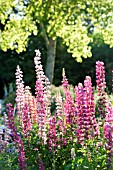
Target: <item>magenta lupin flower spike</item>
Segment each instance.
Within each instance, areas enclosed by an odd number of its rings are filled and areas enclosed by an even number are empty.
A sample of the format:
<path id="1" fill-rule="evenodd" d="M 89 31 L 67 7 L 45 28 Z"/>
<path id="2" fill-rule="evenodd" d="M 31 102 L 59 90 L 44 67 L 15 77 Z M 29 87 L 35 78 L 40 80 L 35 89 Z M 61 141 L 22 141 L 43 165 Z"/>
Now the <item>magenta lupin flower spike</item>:
<path id="1" fill-rule="evenodd" d="M 14 112 L 12 107 L 12 103 L 11 105 L 10 103 L 6 105 L 8 117 L 9 123 L 8 121 L 8 125 L 11 130 L 14 142 L 15 142 L 16 146 L 18 149 L 18 155 L 19 169 L 22 170 L 26 170 L 27 167 L 25 154 L 23 142 L 21 139 L 21 138 L 17 133 L 17 129 L 15 125 L 14 118 Z"/>
<path id="2" fill-rule="evenodd" d="M 41 55 L 39 51 L 40 50 L 36 50 L 36 55 L 34 59 L 36 72 L 37 77 L 36 84 L 36 94 L 35 92 L 36 96 L 37 107 L 38 121 L 38 135 L 44 140 L 44 144 L 45 143 L 47 139 L 46 134 L 46 123 L 47 125 L 46 119 L 46 115 L 47 117 L 46 112 L 45 105 L 44 90 L 44 81 L 45 77 L 42 67 L 40 60 L 41 60 L 41 56 L 40 58 Z"/>
<path id="3" fill-rule="evenodd" d="M 26 102 L 22 110 L 23 112 L 23 120 L 22 118 L 23 124 L 23 133 L 25 137 L 27 137 L 29 132 L 32 128 L 32 125 L 30 117 L 30 112 L 29 107 L 27 103 Z"/>
<path id="4" fill-rule="evenodd" d="M 56 124 L 56 115 L 54 115 L 49 121 L 49 127 L 48 134 L 49 144 L 49 148 L 52 152 L 53 149 L 54 153 L 57 145 L 56 143 L 57 141 L 57 137 Z"/>
<path id="5" fill-rule="evenodd" d="M 69 88 L 68 81 L 65 75 L 65 71 L 63 69 L 63 78 L 62 85 L 64 88 L 65 97 L 64 106 L 64 112 L 66 115 L 66 123 L 70 125 L 74 124 L 76 121 L 76 115 L 75 117 L 76 113 L 75 106 L 74 105 L 74 101 L 70 92 L 69 93 Z"/>
<path id="6" fill-rule="evenodd" d="M 90 89 L 91 91 L 89 83 L 87 80 L 87 76 L 84 82 L 84 110 L 83 108 L 84 116 L 84 120 L 85 134 L 85 138 L 88 139 L 92 136 L 88 133 L 90 133 L 92 129 L 92 120 L 90 119 L 92 119 L 91 115 L 92 117 L 90 109 L 90 104 L 91 100 L 90 97 L 91 99 L 90 93 L 91 93 Z"/>
<path id="7" fill-rule="evenodd" d="M 105 72 L 104 63 L 100 61 L 97 61 L 96 64 L 96 81 L 97 85 L 98 97 L 98 105 L 99 113 L 101 117 L 101 118 L 105 118 L 106 112 L 106 101 L 105 90 L 106 86 L 105 77 Z"/>
<path id="8" fill-rule="evenodd" d="M 96 77 L 97 89 L 100 94 L 104 92 L 106 87 L 105 76 L 105 70 L 104 63 L 100 61 L 97 61 L 96 64 Z"/>
<path id="9" fill-rule="evenodd" d="M 105 118 L 104 127 L 104 135 L 107 140 L 107 146 L 106 147 L 108 151 L 108 160 L 109 166 L 111 166 L 113 154 L 113 106 L 111 106 L 110 102 L 109 105 L 107 108 L 107 113 Z"/>
<path id="10" fill-rule="evenodd" d="M 99 135 L 99 127 L 96 120 L 95 115 L 95 105 L 94 100 L 93 89 L 92 85 L 91 78 L 90 76 L 86 76 L 86 78 L 84 82 L 84 110 L 83 108 L 84 112 L 84 123 L 85 127 L 84 125 L 85 128 L 86 138 L 91 138 L 95 136 L 95 135 Z"/>
<path id="11" fill-rule="evenodd" d="M 84 82 L 84 88 L 81 83 L 78 84 L 78 88 L 77 86 L 75 87 L 76 101 L 77 120 L 77 128 L 76 133 L 77 139 L 79 143 L 84 144 L 84 139 L 91 139 L 95 136 L 99 136 L 99 129 L 95 116 L 95 106 L 94 101 L 93 90 L 91 80 L 92 79 L 88 76 L 87 76 Z"/>
<path id="12" fill-rule="evenodd" d="M 76 102 L 77 119 L 77 127 L 76 131 L 77 143 L 79 143 L 83 145 L 84 143 L 85 130 L 84 125 L 84 115 L 83 111 L 84 103 L 83 104 L 84 100 L 84 89 L 82 84 L 80 83 L 79 82 L 78 86 L 75 87 Z"/>
<path id="13" fill-rule="evenodd" d="M 18 140 L 19 149 L 18 150 L 18 155 L 19 169 L 22 170 L 26 170 L 27 168 L 26 159 L 25 155 L 24 146 L 21 140 Z M 19 139 L 20 139 L 20 138 L 19 137 Z"/>

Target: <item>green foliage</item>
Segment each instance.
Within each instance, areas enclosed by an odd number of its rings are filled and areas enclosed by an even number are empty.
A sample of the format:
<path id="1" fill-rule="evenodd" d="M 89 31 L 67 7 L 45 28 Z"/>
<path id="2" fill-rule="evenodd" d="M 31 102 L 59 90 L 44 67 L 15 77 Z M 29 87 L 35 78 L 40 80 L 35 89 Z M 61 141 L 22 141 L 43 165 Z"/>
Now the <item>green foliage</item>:
<path id="1" fill-rule="evenodd" d="M 31 170 L 31 169 L 35 170 L 38 169 L 38 155 L 40 155 L 40 157 L 43 161 L 46 170 L 52 170 L 50 169 L 61 170 L 79 170 L 86 169 L 91 170 L 89 169 L 96 170 L 101 170 L 99 169 L 107 170 L 107 165 L 108 167 L 107 160 L 108 159 L 107 154 L 108 154 L 106 148 L 102 146 L 104 146 L 106 142 L 103 137 L 99 139 L 89 140 L 88 139 L 85 143 L 85 147 L 83 147 L 75 142 L 70 141 L 69 139 L 68 142 L 65 146 L 63 146 L 58 149 L 57 147 L 56 153 L 50 151 L 48 147 L 48 143 L 46 146 L 39 138 L 37 134 L 37 125 L 34 125 L 33 129 L 32 130 L 29 135 L 30 137 L 29 139 L 25 138 L 22 137 L 22 138 L 24 142 L 24 147 L 26 155 L 27 163 L 27 170 Z M 12 169 L 18 170 L 17 155 L 16 149 L 13 153 L 5 152 L 1 154 L 0 159 L 0 164 L 1 168 L 5 167 L 4 168 L 3 170 L 14 170 Z M 13 147 L 9 144 L 9 148 Z"/>
<path id="2" fill-rule="evenodd" d="M 15 104 L 15 99 L 16 95 L 15 92 L 10 92 L 4 99 L 3 105 L 5 109 L 7 103 L 12 103 L 13 107 Z"/>
<path id="3" fill-rule="evenodd" d="M 72 54 L 73 57 L 76 57 L 77 62 L 82 62 L 82 60 L 81 56 L 83 56 L 85 58 L 90 57 L 92 56 L 91 51 L 91 47 L 87 45 L 89 45 L 89 44 L 92 40 L 89 36 L 88 38 L 87 32 L 87 28 L 83 26 L 81 21 L 80 18 L 77 18 L 76 23 L 76 25 L 72 24 L 74 25 L 68 25 L 64 27 L 63 28 L 61 32 L 61 35 L 59 35 L 63 38 L 64 44 L 65 42 L 68 47 L 68 50 L 67 51 Z"/>
<path id="4" fill-rule="evenodd" d="M 5 22 L 8 18 L 9 13 L 13 12 L 12 8 L 16 5 L 17 5 L 16 1 L 14 0 L 8 0 L 7 2 L 3 0 L 0 0 L 0 20 L 2 24 L 5 24 Z"/>
<path id="5" fill-rule="evenodd" d="M 8 21 L 4 28 L 4 31 L 0 34 L 2 35 L 2 39 L 1 48 L 5 51 L 7 51 L 7 49 L 11 49 L 12 50 L 16 49 L 16 50 L 18 53 L 26 50 L 26 46 L 28 43 L 28 36 L 32 34 L 30 33 L 35 30 L 35 26 L 33 24 L 30 20 L 29 18 L 25 17 L 20 20 L 21 19 L 12 19 Z M 27 28 L 27 32 L 26 30 Z"/>
<path id="6" fill-rule="evenodd" d="M 18 160 L 17 151 L 16 150 L 12 152 L 11 149 L 13 147 L 15 147 L 11 144 L 8 145 L 10 146 L 5 146 L 4 149 L 0 154 L 0 169 L 3 170 L 19 170 L 18 164 Z"/>
<path id="7" fill-rule="evenodd" d="M 10 0 L 6 1 L 0 0 L 1 6 L 0 10 L 1 18 L 1 22 L 2 28 L 0 32 L 1 36 L 0 43 L 1 49 L 5 51 L 8 49 L 16 50 L 18 53 L 26 50 L 26 47 L 28 43 L 29 36 L 32 34 L 37 35 L 37 32 L 40 32 L 45 39 L 46 43 L 48 43 L 49 38 L 56 39 L 57 37 L 61 37 L 68 48 L 68 52 L 72 54 L 73 58 L 74 56 L 78 62 L 82 62 L 82 57 L 84 58 L 91 57 L 91 50 L 90 41 L 91 43 L 93 38 L 92 33 L 95 32 L 101 34 L 106 44 L 110 44 L 110 47 L 112 47 L 112 24 L 111 26 L 112 20 L 112 14 L 113 2 L 112 0 L 102 1 L 95 0 L 95 1 L 91 0 L 85 1 L 87 0 L 79 1 L 81 0 L 76 1 L 66 0 L 62 1 L 58 0 L 52 1 L 47 0 L 41 1 L 43 0 L 22 1 L 24 0 L 18 1 Z"/>

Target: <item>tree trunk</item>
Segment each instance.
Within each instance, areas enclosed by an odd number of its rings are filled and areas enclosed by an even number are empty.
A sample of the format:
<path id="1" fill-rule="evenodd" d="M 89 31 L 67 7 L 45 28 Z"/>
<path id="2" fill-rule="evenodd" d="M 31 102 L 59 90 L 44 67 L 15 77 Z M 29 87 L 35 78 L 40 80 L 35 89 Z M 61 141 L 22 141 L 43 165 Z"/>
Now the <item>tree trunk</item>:
<path id="1" fill-rule="evenodd" d="M 45 73 L 46 71 L 46 76 L 47 76 L 50 82 L 51 83 L 52 83 L 54 74 L 55 59 L 56 55 L 56 40 L 53 40 L 51 37 L 49 40 L 49 45 L 47 47 L 47 58 L 46 65 L 46 69 Z"/>

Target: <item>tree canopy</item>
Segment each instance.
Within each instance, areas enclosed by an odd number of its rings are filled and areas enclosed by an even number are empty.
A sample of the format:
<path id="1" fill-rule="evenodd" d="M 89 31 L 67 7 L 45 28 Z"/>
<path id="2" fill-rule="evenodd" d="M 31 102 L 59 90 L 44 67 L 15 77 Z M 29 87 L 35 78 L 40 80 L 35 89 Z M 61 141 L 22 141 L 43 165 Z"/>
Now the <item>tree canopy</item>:
<path id="1" fill-rule="evenodd" d="M 49 42 L 49 38 L 56 39 L 57 37 L 61 37 L 68 48 L 68 53 L 72 53 L 73 57 L 75 57 L 78 62 L 82 62 L 82 57 L 86 58 L 91 56 L 91 48 L 90 44 L 93 40 L 95 32 L 101 34 L 106 44 L 110 44 L 111 48 L 113 46 L 112 35 L 113 29 L 112 25 L 113 19 L 113 1 L 111 0 L 79 0 L 75 1 L 69 0 L 28 0 L 11 0 L 3 1 L 5 0 L 0 0 L 0 22 L 1 28 L 0 32 L 1 36 L 0 41 L 0 45 L 1 49 L 5 51 L 8 49 L 16 50 L 17 52 L 21 52 L 26 49 L 27 44 L 29 39 L 29 37 L 32 33 L 36 35 L 40 31 L 41 35 L 45 38 L 45 40 L 48 47 Z"/>

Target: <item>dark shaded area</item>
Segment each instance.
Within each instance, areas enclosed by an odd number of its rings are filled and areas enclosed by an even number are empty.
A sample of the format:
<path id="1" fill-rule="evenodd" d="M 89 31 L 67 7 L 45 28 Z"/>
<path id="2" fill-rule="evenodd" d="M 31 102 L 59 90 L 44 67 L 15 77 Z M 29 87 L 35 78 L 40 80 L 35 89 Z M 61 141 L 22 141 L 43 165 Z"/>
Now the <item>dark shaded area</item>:
<path id="1" fill-rule="evenodd" d="M 68 77 L 69 84 L 76 85 L 80 82 L 83 83 L 84 80 L 87 75 L 91 76 L 93 85 L 94 86 L 96 85 L 95 76 L 95 71 L 96 61 L 100 60 L 104 62 L 105 64 L 106 74 L 106 78 L 107 86 L 110 92 L 111 92 L 112 86 L 112 81 L 113 55 L 113 48 L 110 49 L 109 46 L 102 43 L 99 44 L 97 40 L 95 44 L 92 44 L 92 51 L 93 55 L 92 57 L 87 59 L 83 59 L 83 63 L 77 63 L 75 59 L 76 58 L 72 58 L 71 54 L 67 53 L 67 47 L 62 43 L 62 39 L 59 38 L 57 41 L 57 49 L 55 67 L 53 84 L 57 86 L 61 85 L 62 79 L 62 69 L 65 68 L 67 79 Z M 14 90 L 15 88 L 15 72 L 18 64 L 21 68 L 23 72 L 25 85 L 26 85 L 30 86 L 33 93 L 34 95 L 35 91 L 35 86 L 36 76 L 35 72 L 34 63 L 35 49 L 39 49 L 41 53 L 41 61 L 44 69 L 45 71 L 45 66 L 47 55 L 46 51 L 46 47 L 44 43 L 45 42 L 43 38 L 42 38 L 40 34 L 37 38 L 37 36 L 31 36 L 29 40 L 29 45 L 28 43 L 27 51 L 22 53 L 18 54 L 14 51 L 9 50 L 6 52 L 0 51 L 0 98 L 3 98 L 4 94 L 3 87 L 4 89 L 4 83 L 9 89 L 9 83 L 13 83 L 14 85 Z"/>
<path id="2" fill-rule="evenodd" d="M 34 63 L 35 49 L 39 49 L 41 51 L 42 55 L 41 61 L 44 66 L 45 66 L 46 58 L 46 52 L 44 44 L 44 40 L 40 37 L 33 37 L 31 36 L 29 40 L 29 43 L 26 51 L 19 54 L 14 51 L 9 50 L 6 52 L 4 52 L 0 50 L 0 80 L 1 86 L 2 86 L 6 85 L 8 89 L 9 82 L 10 83 L 14 83 L 14 84 L 15 85 L 15 75 L 17 65 L 19 65 L 21 69 L 23 72 L 23 78 L 26 86 L 30 86 L 32 90 L 33 94 L 34 93 L 35 87 L 35 76 L 36 78 Z M 2 99 L 4 94 L 3 90 L 3 87 L 0 88 L 1 93 L 1 97 Z M 14 86 L 14 88 L 16 87 Z M 44 68 L 45 70 L 45 67 Z"/>

